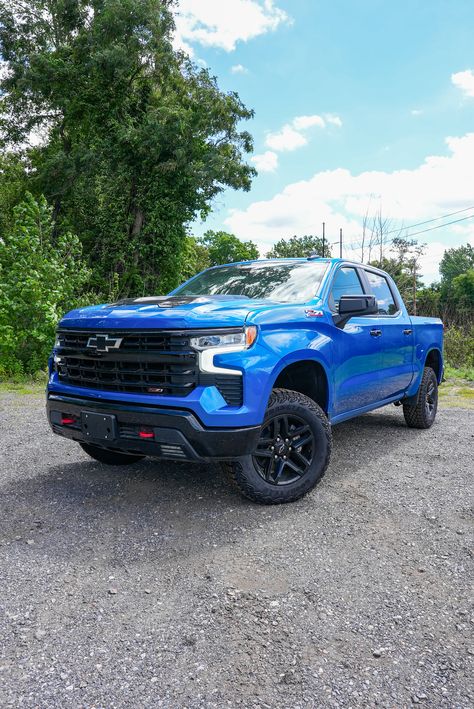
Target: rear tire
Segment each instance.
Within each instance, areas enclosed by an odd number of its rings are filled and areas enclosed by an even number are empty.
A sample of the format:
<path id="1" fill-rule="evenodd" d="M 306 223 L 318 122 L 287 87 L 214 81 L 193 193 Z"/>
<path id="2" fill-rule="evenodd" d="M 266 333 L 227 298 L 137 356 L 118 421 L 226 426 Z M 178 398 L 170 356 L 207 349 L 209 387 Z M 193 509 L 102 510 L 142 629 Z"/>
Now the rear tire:
<path id="1" fill-rule="evenodd" d="M 143 459 L 145 456 L 140 455 L 128 454 L 104 448 L 80 441 L 79 444 L 86 453 L 95 460 L 101 463 L 118 466 L 121 465 L 129 465 L 137 462 Z"/>
<path id="2" fill-rule="evenodd" d="M 310 398 L 297 392 L 283 389 L 275 389 L 271 394 L 259 442 L 254 453 L 232 462 L 223 464 L 242 494 L 256 503 L 269 505 L 292 502 L 304 496 L 322 479 L 329 463 L 332 445 L 331 429 L 328 419 L 320 407 Z"/>
<path id="3" fill-rule="evenodd" d="M 427 429 L 431 427 L 435 421 L 438 404 L 438 384 L 436 375 L 433 369 L 425 366 L 415 404 L 403 404 L 403 411 L 406 423 L 410 427 L 420 429 Z"/>

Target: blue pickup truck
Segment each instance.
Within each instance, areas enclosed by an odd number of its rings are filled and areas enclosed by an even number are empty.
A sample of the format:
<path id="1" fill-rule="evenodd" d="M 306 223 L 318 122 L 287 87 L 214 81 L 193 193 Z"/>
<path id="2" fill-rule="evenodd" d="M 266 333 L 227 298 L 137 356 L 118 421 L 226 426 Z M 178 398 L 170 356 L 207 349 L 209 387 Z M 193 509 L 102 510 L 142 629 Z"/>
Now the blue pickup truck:
<path id="1" fill-rule="evenodd" d="M 443 375 L 443 326 L 439 319 L 409 316 L 394 281 L 382 270 L 349 261 L 312 256 L 306 259 L 264 260 L 232 264 L 206 269 L 166 296 L 138 298 L 74 310 L 61 319 L 49 367 L 47 413 L 53 432 L 76 441 L 94 460 L 114 465 L 133 463 L 146 456 L 179 461 L 221 460 L 244 495 L 258 503 L 273 504 L 294 501 L 310 491 L 325 474 L 331 455 L 331 425 L 389 404 L 401 405 L 408 426 L 427 430 L 434 422 L 437 410 L 438 387 Z"/>

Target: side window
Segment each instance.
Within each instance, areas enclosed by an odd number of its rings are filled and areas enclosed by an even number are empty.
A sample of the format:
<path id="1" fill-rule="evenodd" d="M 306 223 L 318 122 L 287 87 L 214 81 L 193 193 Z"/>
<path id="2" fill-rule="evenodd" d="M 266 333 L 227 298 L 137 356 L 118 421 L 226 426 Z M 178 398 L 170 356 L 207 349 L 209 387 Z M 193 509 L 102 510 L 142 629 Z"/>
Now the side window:
<path id="1" fill-rule="evenodd" d="M 379 313 L 381 315 L 393 315 L 399 311 L 388 282 L 386 278 L 378 274 L 369 271 L 365 271 L 369 282 L 370 290 L 370 294 L 375 295 L 378 303 Z"/>
<path id="2" fill-rule="evenodd" d="M 330 298 L 330 306 L 332 310 L 338 311 L 340 298 L 344 295 L 358 295 L 364 293 L 363 289 L 357 270 L 352 267 L 341 267 L 337 272 L 333 282 Z"/>

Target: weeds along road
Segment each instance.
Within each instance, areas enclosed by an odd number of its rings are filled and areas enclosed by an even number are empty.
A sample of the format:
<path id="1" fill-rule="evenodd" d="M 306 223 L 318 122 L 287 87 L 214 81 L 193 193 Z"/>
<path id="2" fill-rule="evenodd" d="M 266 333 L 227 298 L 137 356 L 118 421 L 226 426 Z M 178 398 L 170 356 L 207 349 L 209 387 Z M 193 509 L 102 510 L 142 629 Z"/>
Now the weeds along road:
<path id="1" fill-rule="evenodd" d="M 0 707 L 29 707 L 336 707 L 473 706 L 472 673 L 474 658 L 472 595 L 472 570 L 474 409 L 444 408 L 429 432 L 406 429 L 401 411 L 392 407 L 335 427 L 333 460 L 323 482 L 303 501 L 282 507 L 258 507 L 241 498 L 217 467 L 145 461 L 128 468 L 107 468 L 88 459 L 78 445 L 50 434 L 44 415 L 42 395 L 0 394 Z"/>

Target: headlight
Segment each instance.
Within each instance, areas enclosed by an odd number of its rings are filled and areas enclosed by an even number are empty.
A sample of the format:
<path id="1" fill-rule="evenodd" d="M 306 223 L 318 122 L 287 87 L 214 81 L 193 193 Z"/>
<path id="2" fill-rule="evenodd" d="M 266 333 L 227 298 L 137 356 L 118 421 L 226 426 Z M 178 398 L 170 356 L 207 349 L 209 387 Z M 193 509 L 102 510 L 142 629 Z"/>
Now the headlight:
<path id="1" fill-rule="evenodd" d="M 242 349 L 246 349 L 254 343 L 257 335 L 257 328 L 254 326 L 249 326 L 240 332 L 224 333 L 211 333 L 191 338 L 190 343 L 194 349 L 201 351 L 212 348 L 221 348 L 236 347 L 240 346 Z"/>

